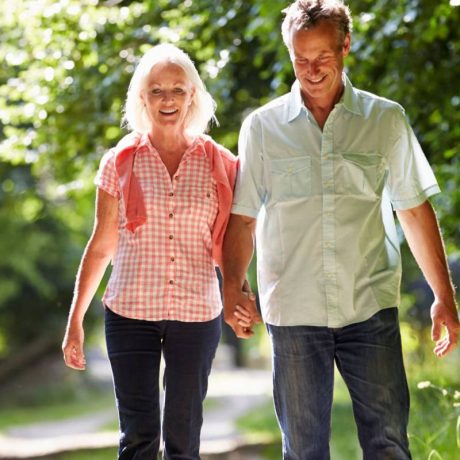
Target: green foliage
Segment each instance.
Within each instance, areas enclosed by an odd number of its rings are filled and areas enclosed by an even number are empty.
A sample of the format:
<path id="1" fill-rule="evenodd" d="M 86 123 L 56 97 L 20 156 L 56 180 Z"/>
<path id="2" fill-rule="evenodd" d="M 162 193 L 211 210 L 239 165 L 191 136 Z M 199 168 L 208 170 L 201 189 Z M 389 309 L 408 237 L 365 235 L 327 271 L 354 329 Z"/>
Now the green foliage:
<path id="1" fill-rule="evenodd" d="M 417 388 L 412 390 L 412 406 L 410 430 L 410 439 L 411 447 L 414 458 L 425 458 L 435 460 L 454 460 L 460 454 L 460 392 L 448 386 L 442 387 L 436 385 L 429 381 L 418 382 Z M 431 406 L 433 410 L 426 410 Z"/>

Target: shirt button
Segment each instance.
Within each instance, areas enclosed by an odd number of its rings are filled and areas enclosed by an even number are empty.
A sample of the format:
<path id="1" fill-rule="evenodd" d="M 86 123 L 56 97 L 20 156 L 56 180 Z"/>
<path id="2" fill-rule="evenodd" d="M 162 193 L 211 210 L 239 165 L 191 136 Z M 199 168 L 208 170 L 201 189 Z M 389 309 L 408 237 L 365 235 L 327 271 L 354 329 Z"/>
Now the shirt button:
<path id="1" fill-rule="evenodd" d="M 169 218 L 173 218 L 174 216 L 173 212 L 172 214 L 171 212 L 169 215 Z"/>
<path id="2" fill-rule="evenodd" d="M 176 181 L 179 180 L 179 176 L 175 176 L 174 178 Z"/>
<path id="3" fill-rule="evenodd" d="M 169 280 L 169 284 L 172 285 L 174 284 L 174 280 Z"/>
<path id="4" fill-rule="evenodd" d="M 174 194 L 173 192 L 169 192 L 169 196 L 171 197 L 175 195 Z"/>
<path id="5" fill-rule="evenodd" d="M 211 197 L 211 193 L 208 192 L 206 196 L 209 198 Z"/>
<path id="6" fill-rule="evenodd" d="M 172 263 L 173 262 L 175 261 L 175 257 L 171 257 L 170 259 Z"/>
<path id="7" fill-rule="evenodd" d="M 175 236 L 171 234 L 170 236 L 169 234 L 169 238 L 171 241 L 174 237 Z"/>

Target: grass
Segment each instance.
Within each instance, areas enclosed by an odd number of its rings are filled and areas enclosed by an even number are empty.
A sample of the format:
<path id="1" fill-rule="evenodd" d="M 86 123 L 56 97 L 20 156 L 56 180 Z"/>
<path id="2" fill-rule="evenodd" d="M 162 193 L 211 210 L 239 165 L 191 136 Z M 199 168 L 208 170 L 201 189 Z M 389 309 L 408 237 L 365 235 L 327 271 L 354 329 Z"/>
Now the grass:
<path id="1" fill-rule="evenodd" d="M 409 428 L 410 445 L 414 458 L 418 459 L 441 460 L 455 460 L 460 458 L 460 393 L 448 384 L 442 387 L 425 380 L 412 390 L 412 407 Z"/>
<path id="2" fill-rule="evenodd" d="M 114 398 L 111 391 L 104 391 L 98 390 L 85 394 L 84 398 L 65 402 L 61 401 L 49 402 L 43 405 L 38 405 L 19 407 L 4 407 L 1 411 L 2 415 L 0 418 L 0 430 L 4 430 L 10 427 L 20 425 L 49 421 L 63 420 L 95 412 L 113 407 L 114 403 Z"/>
<path id="3" fill-rule="evenodd" d="M 117 448 L 109 448 L 105 449 L 89 450 L 84 450 L 76 452 L 64 453 L 54 456 L 52 460 L 114 460 L 117 456 Z"/>

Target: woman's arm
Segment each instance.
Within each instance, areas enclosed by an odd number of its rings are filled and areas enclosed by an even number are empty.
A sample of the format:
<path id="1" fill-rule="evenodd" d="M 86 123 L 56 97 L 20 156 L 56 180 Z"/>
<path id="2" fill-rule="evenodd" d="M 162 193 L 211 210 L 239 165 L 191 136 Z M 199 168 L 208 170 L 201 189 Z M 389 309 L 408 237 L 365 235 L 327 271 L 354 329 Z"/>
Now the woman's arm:
<path id="1" fill-rule="evenodd" d="M 78 272 L 66 330 L 62 346 L 65 362 L 68 367 L 80 370 L 85 369 L 85 359 L 83 351 L 84 334 L 83 327 L 83 319 L 92 299 L 93 298 L 116 248 L 118 239 L 118 199 L 99 188 L 97 191 L 95 220 L 92 234 L 84 251 Z"/>

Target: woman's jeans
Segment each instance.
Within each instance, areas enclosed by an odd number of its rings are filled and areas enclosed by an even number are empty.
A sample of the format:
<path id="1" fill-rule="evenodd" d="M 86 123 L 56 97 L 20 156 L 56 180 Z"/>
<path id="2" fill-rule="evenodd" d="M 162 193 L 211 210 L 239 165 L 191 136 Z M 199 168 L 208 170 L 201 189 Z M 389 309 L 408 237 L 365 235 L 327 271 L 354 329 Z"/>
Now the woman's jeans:
<path id="1" fill-rule="evenodd" d="M 409 406 L 409 395 L 403 362 L 397 308 L 389 308 L 381 311 L 366 321 L 341 328 L 299 326 L 283 327 L 268 325 L 273 351 L 274 395 L 276 413 L 283 437 L 283 460 L 325 460 L 330 458 L 329 448 L 335 362 L 349 390 L 364 460 L 406 460 L 411 458 L 408 446 L 407 429 Z"/>
<path id="2" fill-rule="evenodd" d="M 105 324 L 107 348 L 112 370 L 119 417 L 121 435 L 118 460 L 156 460 L 159 451 L 161 430 L 159 375 L 162 353 L 165 361 L 164 383 L 165 397 L 162 428 L 164 447 L 164 460 L 199 460 L 200 433 L 203 420 L 202 404 L 206 394 L 209 374 L 221 333 L 221 316 L 209 322 L 149 321 L 131 319 L 120 316 L 105 308 Z"/>

